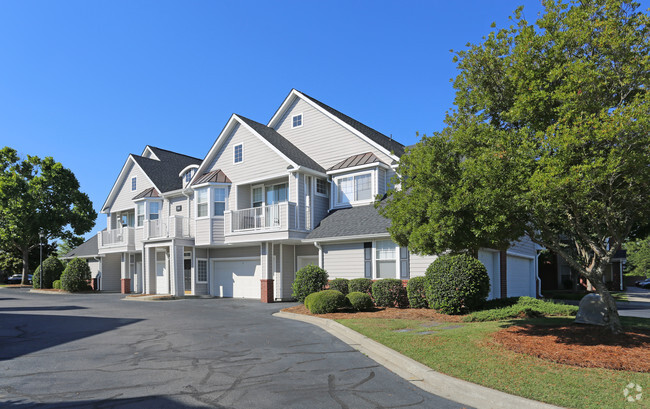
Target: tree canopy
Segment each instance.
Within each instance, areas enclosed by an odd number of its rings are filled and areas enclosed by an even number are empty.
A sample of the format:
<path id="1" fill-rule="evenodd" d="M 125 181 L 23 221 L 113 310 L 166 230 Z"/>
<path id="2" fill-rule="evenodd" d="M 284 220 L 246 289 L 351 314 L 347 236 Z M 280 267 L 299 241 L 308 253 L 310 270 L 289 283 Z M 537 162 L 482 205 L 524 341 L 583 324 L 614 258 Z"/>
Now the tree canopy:
<path id="1" fill-rule="evenodd" d="M 423 139 L 402 157 L 397 172 L 400 189 L 391 191 L 380 212 L 392 220 L 390 233 L 400 245 L 407 245 L 416 252 L 428 254 L 486 247 L 505 249 L 510 242 L 526 235 L 535 242 L 559 254 L 577 271 L 590 280 L 609 308 L 610 327 L 616 332 L 621 330 L 616 306 L 602 281 L 604 268 L 625 240 L 647 233 L 650 221 L 650 101 L 648 97 L 650 78 L 650 21 L 648 15 L 637 10 L 639 4 L 621 0 L 588 0 L 569 4 L 553 1 L 544 2 L 545 10 L 533 25 L 525 19 L 522 8 L 516 9 L 510 27 L 492 31 L 480 44 L 469 44 L 453 58 L 460 72 L 455 80 L 455 108 L 447 115 L 445 130 Z"/>
<path id="2" fill-rule="evenodd" d="M 638 239 L 625 244 L 625 248 L 627 251 L 627 257 L 626 274 L 634 276 L 645 276 L 650 278 L 650 235 L 644 239 Z"/>
<path id="3" fill-rule="evenodd" d="M 43 243 L 56 238 L 70 240 L 91 230 L 94 225 L 97 215 L 88 196 L 79 190 L 79 183 L 73 173 L 51 157 L 41 158 L 29 155 L 22 161 L 16 150 L 5 146 L 0 152 L 0 247 L 8 252 L 17 251 L 22 255 L 23 265 L 23 284 L 29 269 L 29 252 L 39 246 L 39 233 L 44 234 Z"/>

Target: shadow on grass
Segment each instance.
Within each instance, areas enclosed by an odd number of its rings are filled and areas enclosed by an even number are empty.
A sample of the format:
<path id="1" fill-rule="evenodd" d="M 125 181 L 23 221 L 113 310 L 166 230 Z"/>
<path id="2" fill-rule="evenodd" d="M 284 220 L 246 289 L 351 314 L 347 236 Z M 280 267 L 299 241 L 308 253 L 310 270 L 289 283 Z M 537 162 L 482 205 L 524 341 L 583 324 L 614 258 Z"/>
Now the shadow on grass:
<path id="1" fill-rule="evenodd" d="M 73 316 L 41 315 L 35 314 L 8 314 L 2 313 L 0 317 L 0 336 L 3 345 L 0 351 L 0 361 L 13 359 L 24 355 L 109 331 L 141 321 L 141 319 L 104 318 Z"/>
<path id="2" fill-rule="evenodd" d="M 100 408 L 104 409 L 113 408 L 131 408 L 135 409 L 140 408 L 172 409 L 174 408 L 183 409 L 206 408 L 205 404 L 200 406 L 182 403 L 165 396 L 148 396 L 144 397 L 113 399 L 89 400 L 46 403 L 35 403 L 16 400 L 10 401 L 0 402 L 0 404 L 3 408 L 22 409 L 32 408 L 43 409 L 94 408 Z M 217 405 L 212 402 L 211 407 L 216 408 L 224 408 L 224 406 Z"/>

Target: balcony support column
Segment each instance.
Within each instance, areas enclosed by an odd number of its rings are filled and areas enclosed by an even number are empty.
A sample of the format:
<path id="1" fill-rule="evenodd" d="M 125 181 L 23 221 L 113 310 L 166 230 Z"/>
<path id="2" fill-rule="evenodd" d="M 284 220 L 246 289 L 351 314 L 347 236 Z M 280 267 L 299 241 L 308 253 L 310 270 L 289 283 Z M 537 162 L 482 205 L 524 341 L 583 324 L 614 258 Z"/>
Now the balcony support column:
<path id="1" fill-rule="evenodd" d="M 269 242 L 263 242 L 261 245 L 261 260 L 262 268 L 261 291 L 261 302 L 266 303 L 271 303 L 274 301 L 273 268 L 273 243 Z"/>

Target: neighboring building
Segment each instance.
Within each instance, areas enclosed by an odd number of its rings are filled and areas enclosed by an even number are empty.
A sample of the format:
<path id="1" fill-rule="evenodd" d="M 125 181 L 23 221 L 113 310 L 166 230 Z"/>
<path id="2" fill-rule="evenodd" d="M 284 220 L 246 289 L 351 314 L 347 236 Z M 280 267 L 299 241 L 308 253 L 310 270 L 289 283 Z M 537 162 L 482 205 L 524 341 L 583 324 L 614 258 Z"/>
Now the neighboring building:
<path id="1" fill-rule="evenodd" d="M 234 113 L 205 157 L 200 159 L 149 146 L 139 155 L 129 155 L 101 210 L 107 217 L 107 229 L 98 234 L 98 256 L 101 273 L 100 289 L 142 293 L 206 295 L 260 299 L 264 302 L 290 299 L 295 272 L 307 264 L 318 264 L 327 270 L 331 278 L 408 278 L 422 274 L 435 257 L 414 255 L 394 244 L 386 230 L 389 221 L 378 214 L 373 205 L 374 198 L 388 190 L 399 159 L 404 152 L 403 145 L 301 92 L 292 90 L 266 126 Z M 479 258 L 487 267 L 492 283 L 491 298 L 519 295 L 535 296 L 538 291 L 536 248 L 530 241 L 521 241 L 505 252 L 481 248 Z"/>
<path id="2" fill-rule="evenodd" d="M 98 247 L 98 238 L 101 232 L 97 235 L 93 236 L 88 240 L 61 257 L 61 259 L 68 260 L 79 258 L 86 260 L 90 268 L 93 288 L 97 289 L 101 287 L 101 272 L 103 268 L 103 256 L 99 254 Z M 104 287 L 105 291 L 120 291 L 120 282 L 118 277 L 117 281 L 109 282 L 105 283 Z"/>
<path id="3" fill-rule="evenodd" d="M 541 290 L 566 290 L 587 289 L 591 291 L 589 284 L 573 269 L 569 265 L 564 258 L 550 251 L 539 257 L 539 275 L 541 282 Z M 624 272 L 626 260 L 626 250 L 619 250 L 614 255 L 610 263 L 606 266 L 603 281 L 608 284 L 610 290 L 623 290 L 625 286 L 624 283 Z"/>

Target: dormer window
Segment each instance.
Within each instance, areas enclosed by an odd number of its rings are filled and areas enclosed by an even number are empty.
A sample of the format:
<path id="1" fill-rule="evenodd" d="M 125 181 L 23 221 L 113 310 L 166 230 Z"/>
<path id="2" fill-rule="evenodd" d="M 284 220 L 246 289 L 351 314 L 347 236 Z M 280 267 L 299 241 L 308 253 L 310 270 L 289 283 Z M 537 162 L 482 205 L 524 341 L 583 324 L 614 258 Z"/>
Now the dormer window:
<path id="1" fill-rule="evenodd" d="M 137 183 L 137 179 L 136 177 L 132 177 L 131 180 L 131 190 L 134 191 L 136 190 Z"/>
<path id="2" fill-rule="evenodd" d="M 243 144 L 239 144 L 234 146 L 234 153 L 233 162 L 235 163 L 239 163 L 243 162 Z"/>
<path id="3" fill-rule="evenodd" d="M 302 126 L 303 122 L 303 118 L 302 114 L 299 114 L 292 116 L 292 128 L 297 128 Z"/>
<path id="4" fill-rule="evenodd" d="M 336 186 L 336 191 L 335 206 L 341 206 L 358 203 L 366 203 L 371 202 L 373 197 L 372 174 L 371 172 L 367 172 L 346 176 L 341 176 L 333 180 Z"/>
<path id="5" fill-rule="evenodd" d="M 185 175 L 185 182 L 188 183 L 190 182 L 194 173 L 193 170 L 189 170 Z"/>

